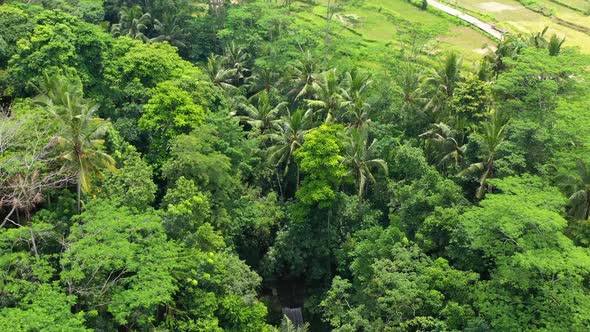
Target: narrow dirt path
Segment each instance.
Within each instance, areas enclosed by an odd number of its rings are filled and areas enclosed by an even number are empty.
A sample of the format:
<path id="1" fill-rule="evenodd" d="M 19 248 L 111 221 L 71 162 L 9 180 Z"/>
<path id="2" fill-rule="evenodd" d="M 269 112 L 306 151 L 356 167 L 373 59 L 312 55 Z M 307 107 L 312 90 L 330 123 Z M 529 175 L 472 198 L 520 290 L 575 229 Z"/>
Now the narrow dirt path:
<path id="1" fill-rule="evenodd" d="M 493 25 L 483 21 L 477 18 L 462 12 L 456 9 L 441 3 L 437 1 L 432 0 L 428 0 L 428 5 L 438 9 L 448 14 L 456 17 L 476 27 L 495 38 L 499 40 L 503 39 L 504 32 L 500 30 Z"/>

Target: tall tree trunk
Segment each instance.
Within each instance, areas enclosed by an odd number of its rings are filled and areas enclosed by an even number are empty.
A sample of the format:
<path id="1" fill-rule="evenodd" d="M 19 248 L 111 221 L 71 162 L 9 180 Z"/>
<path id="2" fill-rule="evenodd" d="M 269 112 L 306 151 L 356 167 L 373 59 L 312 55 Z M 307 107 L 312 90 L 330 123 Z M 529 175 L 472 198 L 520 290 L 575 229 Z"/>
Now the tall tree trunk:
<path id="1" fill-rule="evenodd" d="M 78 179 L 77 184 L 77 206 L 78 214 L 82 213 L 81 212 L 81 181 L 82 180 Z"/>
<path id="2" fill-rule="evenodd" d="M 329 36 L 331 17 L 332 19 L 331 10 L 331 0 L 328 0 L 327 4 L 326 21 L 326 28 L 324 42 L 324 48 L 325 46 L 324 53 L 324 57 L 323 62 L 324 70 L 328 69 L 327 68 L 327 56 L 329 41 Z"/>
<path id="3" fill-rule="evenodd" d="M 29 225 L 29 229 L 31 238 L 31 242 L 34 254 L 36 255 L 34 256 L 38 256 L 38 252 L 36 243 L 34 235 L 32 228 L 32 225 Z"/>
<path id="4" fill-rule="evenodd" d="M 275 168 L 276 178 L 277 176 L 277 181 L 279 189 L 280 196 L 282 199 L 283 200 L 285 199 L 283 190 L 282 188 L 281 181 L 278 170 L 276 169 Z"/>
<path id="5" fill-rule="evenodd" d="M 296 192 L 298 191 L 300 182 L 300 169 L 298 165 L 296 165 Z"/>
<path id="6" fill-rule="evenodd" d="M 328 253 L 327 256 L 327 265 L 326 269 L 327 277 L 327 282 L 328 288 L 331 283 L 331 259 L 330 228 L 330 221 L 332 212 L 332 208 L 328 206 L 327 223 L 327 238 L 326 240 Z"/>

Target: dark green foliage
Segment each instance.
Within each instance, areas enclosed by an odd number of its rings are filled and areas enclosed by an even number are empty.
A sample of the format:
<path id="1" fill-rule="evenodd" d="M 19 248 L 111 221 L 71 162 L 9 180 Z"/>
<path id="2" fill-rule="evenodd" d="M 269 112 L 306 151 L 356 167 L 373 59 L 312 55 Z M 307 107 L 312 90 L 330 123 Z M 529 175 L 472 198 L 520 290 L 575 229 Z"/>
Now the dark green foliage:
<path id="1" fill-rule="evenodd" d="M 459 208 L 467 204 L 458 186 L 450 180 L 443 177 L 432 167 L 427 164 L 420 149 L 403 146 L 397 150 L 395 159 L 390 168 L 390 172 L 403 180 L 389 184 L 391 199 L 389 204 L 391 211 L 390 219 L 412 239 L 416 236 L 416 232 L 421 228 L 424 220 L 439 207 Z"/>
<path id="2" fill-rule="evenodd" d="M 348 254 L 352 259 L 350 266 L 353 278 L 352 282 L 336 276 L 326 298 L 322 303 L 326 317 L 336 331 L 348 331 L 361 329 L 367 331 L 381 331 L 389 329 L 407 331 L 418 329 L 463 329 L 465 325 L 475 314 L 470 304 L 471 296 L 468 290 L 477 280 L 477 274 L 458 271 L 451 268 L 446 260 L 440 258 L 433 261 L 421 252 L 417 246 L 408 244 L 408 239 L 393 226 L 387 229 L 372 228 L 359 232 L 355 237 L 355 245 Z"/>

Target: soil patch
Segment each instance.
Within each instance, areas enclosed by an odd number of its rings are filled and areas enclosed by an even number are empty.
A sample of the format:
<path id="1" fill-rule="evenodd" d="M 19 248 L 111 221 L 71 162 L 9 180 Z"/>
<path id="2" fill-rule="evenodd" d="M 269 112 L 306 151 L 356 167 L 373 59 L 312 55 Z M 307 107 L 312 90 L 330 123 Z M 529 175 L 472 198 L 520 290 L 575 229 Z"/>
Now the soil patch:
<path id="1" fill-rule="evenodd" d="M 506 11 L 517 10 L 520 8 L 516 6 L 512 6 L 496 2 L 485 2 L 480 4 L 477 6 L 488 12 L 495 13 Z"/>

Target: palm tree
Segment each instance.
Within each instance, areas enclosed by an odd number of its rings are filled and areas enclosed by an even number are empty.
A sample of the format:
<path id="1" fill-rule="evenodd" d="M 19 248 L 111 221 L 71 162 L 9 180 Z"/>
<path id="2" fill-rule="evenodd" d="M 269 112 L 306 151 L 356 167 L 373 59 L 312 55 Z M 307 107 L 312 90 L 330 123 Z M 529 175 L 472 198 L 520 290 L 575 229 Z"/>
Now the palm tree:
<path id="1" fill-rule="evenodd" d="M 267 93 L 264 92 L 259 94 L 257 100 L 257 105 L 243 103 L 241 107 L 246 113 L 247 115 L 240 118 L 248 123 L 253 127 L 256 128 L 263 134 L 269 129 L 273 127 L 278 120 L 278 116 L 282 109 L 286 108 L 287 104 L 285 101 L 273 106 L 271 102 L 270 97 Z"/>
<path id="2" fill-rule="evenodd" d="M 148 13 L 143 13 L 141 7 L 137 6 L 131 7 L 124 7 L 120 13 L 120 18 L 119 23 L 111 25 L 111 33 L 115 36 L 127 36 L 131 38 L 146 41 L 149 40 L 144 33 L 148 28 L 148 26 L 151 22 L 151 15 Z"/>
<path id="3" fill-rule="evenodd" d="M 256 95 L 263 91 L 269 94 L 275 90 L 276 90 L 276 86 L 280 84 L 280 78 L 279 73 L 269 68 L 261 68 L 256 70 L 253 74 L 249 79 L 249 87 L 250 91 Z"/>
<path id="4" fill-rule="evenodd" d="M 317 70 L 317 63 L 309 51 L 307 51 L 304 55 L 303 59 L 297 61 L 296 65 L 292 67 L 292 72 L 291 79 L 292 87 L 288 94 L 295 100 L 299 100 L 301 98 L 309 98 L 313 95 L 314 85 L 318 77 Z"/>
<path id="5" fill-rule="evenodd" d="M 207 64 L 205 68 L 205 71 L 213 83 L 227 91 L 236 88 L 231 83 L 232 79 L 236 74 L 236 69 L 228 69 L 225 67 L 227 59 L 221 55 L 211 54 L 208 58 Z"/>
<path id="6" fill-rule="evenodd" d="M 505 70 L 506 66 L 503 59 L 506 58 L 513 57 L 519 53 L 522 48 L 526 47 L 526 43 L 521 36 L 517 35 L 507 35 L 503 40 L 498 43 L 495 50 L 488 48 L 488 51 L 484 58 L 487 61 L 491 64 L 496 75 Z"/>
<path id="7" fill-rule="evenodd" d="M 41 94 L 35 100 L 47 109 L 62 132 L 54 139 L 61 148 L 59 159 L 63 160 L 65 166 L 69 167 L 75 171 L 77 180 L 77 199 L 78 213 L 81 209 L 81 192 L 90 192 L 92 175 L 100 175 L 102 169 L 106 168 L 112 171 L 116 171 L 114 159 L 104 151 L 104 138 L 109 122 L 95 116 L 99 106 L 84 99 L 82 86 L 79 80 L 74 80 L 61 76 L 52 77 L 45 75 L 40 85 Z"/>
<path id="8" fill-rule="evenodd" d="M 183 41 L 188 35 L 183 29 L 180 25 L 178 21 L 180 15 L 175 15 L 166 13 L 161 20 L 154 19 L 154 30 L 157 32 L 158 36 L 151 39 L 150 38 L 150 42 L 163 42 L 165 41 L 176 47 L 185 49 L 186 45 Z"/>
<path id="9" fill-rule="evenodd" d="M 496 159 L 496 155 L 500 146 L 504 141 L 506 128 L 508 123 L 508 118 L 498 111 L 492 111 L 488 120 L 483 125 L 483 131 L 482 135 L 483 143 L 483 147 L 482 161 L 468 165 L 470 166 L 459 173 L 460 176 L 478 173 L 481 173 L 479 180 L 479 185 L 476 191 L 476 198 L 481 199 L 488 189 L 487 180 L 493 177 L 494 164 Z"/>
<path id="10" fill-rule="evenodd" d="M 277 329 L 277 332 L 307 332 L 309 328 L 309 324 L 307 323 L 301 326 L 295 326 L 291 320 L 286 316 L 284 316 L 281 322 L 280 329 Z"/>
<path id="11" fill-rule="evenodd" d="M 574 187 L 578 189 L 569 197 L 568 204 L 569 209 L 568 212 L 575 220 L 588 220 L 590 213 L 590 171 L 584 161 L 579 159 L 576 161 L 577 171 L 577 176 L 571 181 Z"/>
<path id="12" fill-rule="evenodd" d="M 350 174 L 355 178 L 358 190 L 358 196 L 361 201 L 366 191 L 368 182 L 376 183 L 372 170 L 376 168 L 380 168 L 387 173 L 387 165 L 384 160 L 374 158 L 376 144 L 376 140 L 369 141 L 367 128 L 350 128 L 348 132 L 349 136 L 346 142 L 345 155 L 344 163 L 350 168 Z"/>
<path id="13" fill-rule="evenodd" d="M 224 55 L 226 60 L 227 68 L 233 70 L 233 82 L 235 86 L 240 86 L 243 82 L 246 76 L 249 71 L 248 67 L 248 63 L 250 56 L 245 49 L 236 45 L 233 41 L 224 49 Z"/>
<path id="14" fill-rule="evenodd" d="M 445 110 L 447 102 L 453 96 L 454 90 L 457 84 L 461 79 L 460 75 L 462 63 L 462 58 L 456 53 L 450 53 L 446 58 L 442 67 L 437 70 L 431 70 L 431 76 L 426 79 L 426 84 L 432 88 L 432 95 L 426 107 L 428 109 L 434 112 L 440 112 Z"/>
<path id="15" fill-rule="evenodd" d="M 314 96 L 313 99 L 306 99 L 307 104 L 312 108 L 321 110 L 325 113 L 326 121 L 338 120 L 340 116 L 339 112 L 342 105 L 342 97 L 340 94 L 341 90 L 340 85 L 340 80 L 335 69 L 331 69 L 321 74 L 318 80 L 313 85 Z"/>
<path id="16" fill-rule="evenodd" d="M 549 55 L 552 56 L 556 56 L 561 52 L 561 48 L 565 41 L 565 37 L 561 38 L 559 37 L 555 34 L 554 33 L 551 37 L 547 47 L 549 51 Z"/>
<path id="17" fill-rule="evenodd" d="M 352 126 L 357 127 L 362 127 L 370 121 L 369 116 L 369 111 L 371 106 L 366 100 L 369 87 L 372 82 L 370 74 L 361 72 L 355 69 L 353 71 L 345 73 L 344 82 L 346 88 L 341 88 L 341 94 L 344 100 L 342 106 L 347 109 L 345 115 L 351 119 Z"/>
<path id="18" fill-rule="evenodd" d="M 408 64 L 404 70 L 398 75 L 396 80 L 397 86 L 397 91 L 402 98 L 401 111 L 408 113 L 414 113 L 421 112 L 424 106 L 427 102 L 423 88 L 423 78 L 415 65 Z"/>
<path id="19" fill-rule="evenodd" d="M 280 121 L 274 124 L 273 131 L 267 137 L 271 143 L 269 150 L 269 160 L 277 169 L 283 165 L 283 177 L 287 176 L 291 163 L 293 154 L 303 143 L 305 134 L 310 130 L 312 110 L 304 111 L 300 109 L 292 113 L 288 111 L 287 115 L 283 116 Z M 299 166 L 296 164 L 296 190 L 298 189 L 300 178 Z"/>
<path id="20" fill-rule="evenodd" d="M 463 159 L 466 147 L 463 143 L 464 135 L 462 130 L 455 130 L 445 123 L 440 122 L 431 126 L 431 129 L 418 136 L 421 138 L 427 139 L 427 145 L 426 150 L 432 154 L 434 159 L 439 166 L 445 167 L 451 164 L 458 166 Z"/>
<path id="21" fill-rule="evenodd" d="M 533 46 L 537 48 L 546 48 L 547 46 L 547 41 L 545 37 L 545 35 L 548 29 L 547 25 L 541 32 L 533 33 L 532 32 L 529 36 L 529 42 L 528 40 L 529 45 Z"/>

